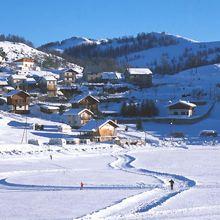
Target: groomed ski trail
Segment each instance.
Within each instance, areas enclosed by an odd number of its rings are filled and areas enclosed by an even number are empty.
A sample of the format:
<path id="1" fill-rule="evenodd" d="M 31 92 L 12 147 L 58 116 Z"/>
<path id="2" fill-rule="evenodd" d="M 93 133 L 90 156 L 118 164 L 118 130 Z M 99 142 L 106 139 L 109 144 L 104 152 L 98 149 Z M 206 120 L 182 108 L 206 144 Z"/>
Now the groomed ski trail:
<path id="1" fill-rule="evenodd" d="M 195 181 L 189 179 L 185 177 L 180 175 L 160 172 L 153 171 L 146 169 L 138 169 L 131 165 L 131 164 L 136 158 L 127 154 L 111 155 L 117 159 L 108 165 L 114 169 L 119 169 L 125 172 L 129 172 L 141 175 L 149 175 L 153 176 L 158 179 L 161 183 L 161 187 L 156 187 L 144 192 L 124 199 L 111 206 L 105 208 L 87 215 L 80 218 L 81 219 L 126 219 L 126 217 L 133 219 L 137 219 L 138 217 L 142 218 L 141 216 L 157 206 L 161 205 L 169 199 L 184 191 L 189 189 L 196 185 Z M 175 187 L 173 191 L 169 190 L 169 186 L 166 185 L 171 178 L 175 181 Z"/>

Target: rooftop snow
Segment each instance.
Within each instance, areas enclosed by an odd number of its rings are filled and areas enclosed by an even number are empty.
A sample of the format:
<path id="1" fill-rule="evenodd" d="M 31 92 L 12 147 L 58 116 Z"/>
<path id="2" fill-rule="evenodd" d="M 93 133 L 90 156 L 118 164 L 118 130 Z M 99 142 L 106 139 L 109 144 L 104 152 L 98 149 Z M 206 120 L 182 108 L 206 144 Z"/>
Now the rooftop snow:
<path id="1" fill-rule="evenodd" d="M 104 72 L 100 75 L 102 75 L 102 79 L 110 80 L 114 80 L 115 79 L 116 80 L 124 78 L 122 77 L 122 73 L 114 72 Z"/>
<path id="2" fill-rule="evenodd" d="M 10 97 L 17 94 L 22 93 L 20 92 L 24 93 L 29 96 L 29 94 L 24 91 L 20 90 L 13 90 L 8 93 L 3 96 L 6 97 Z"/>
<path id="3" fill-rule="evenodd" d="M 186 101 L 180 100 L 174 103 L 169 104 L 167 107 L 169 107 L 173 106 L 177 104 L 181 104 L 192 107 L 196 107 L 197 106 L 193 103 L 188 102 Z"/>
<path id="4" fill-rule="evenodd" d="M 28 78 L 24 75 L 14 75 L 16 74 L 10 76 L 12 77 L 10 78 L 15 79 L 26 79 Z"/>
<path id="5" fill-rule="evenodd" d="M 79 129 L 77 130 L 80 131 L 84 132 L 89 131 L 95 131 L 99 128 L 110 122 L 111 123 L 116 127 L 118 127 L 118 126 L 114 121 L 110 120 L 102 119 L 104 120 L 90 120 L 89 122 Z"/>
<path id="6" fill-rule="evenodd" d="M 88 109 L 84 108 L 85 109 L 71 109 L 63 114 L 66 115 L 75 115 L 73 116 L 77 115 L 80 115 L 82 112 L 87 111 L 91 113 L 93 116 L 93 112 Z"/>
<path id="7" fill-rule="evenodd" d="M 129 73 L 132 74 L 136 74 L 134 75 L 139 74 L 148 74 L 146 75 L 151 74 L 152 74 L 152 71 L 148 68 L 128 68 Z"/>
<path id="8" fill-rule="evenodd" d="M 89 96 L 98 102 L 100 101 L 93 96 L 88 93 L 85 94 L 83 94 L 73 97 L 70 101 L 71 104 L 78 103 L 82 100 Z"/>

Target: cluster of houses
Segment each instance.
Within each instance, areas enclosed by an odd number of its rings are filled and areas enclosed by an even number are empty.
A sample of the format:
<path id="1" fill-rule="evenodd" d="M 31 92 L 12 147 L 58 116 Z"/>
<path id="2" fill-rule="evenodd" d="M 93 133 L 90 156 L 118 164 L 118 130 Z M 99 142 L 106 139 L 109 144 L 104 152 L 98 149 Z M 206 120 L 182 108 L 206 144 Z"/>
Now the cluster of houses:
<path id="1" fill-rule="evenodd" d="M 64 69 L 55 74 L 54 72 L 42 71 L 35 64 L 34 60 L 29 58 L 23 58 L 13 62 L 15 67 L 13 74 L 8 75 L 7 81 L 0 80 L 0 90 L 2 93 L 11 112 L 19 114 L 25 114 L 31 112 L 29 107 L 31 102 L 32 91 L 39 91 L 41 97 L 44 93 L 48 97 L 54 97 L 58 96 L 59 88 L 72 88 L 78 83 L 83 81 L 89 83 L 120 83 L 124 82 L 136 85 L 142 88 L 145 87 L 150 87 L 153 85 L 152 80 L 153 75 L 150 69 L 146 68 L 127 68 L 123 74 L 118 72 L 82 73 L 74 69 Z M 73 98 L 66 102 L 72 106 L 66 111 L 64 110 L 63 114 L 66 119 L 66 123 L 79 132 L 81 137 L 90 137 L 90 139 L 97 141 L 103 141 L 115 139 L 117 135 L 117 130 L 118 126 L 115 120 L 105 118 L 99 109 L 100 99 L 87 92 L 82 92 L 79 94 L 74 94 L 70 96 Z M 191 117 L 195 111 L 196 105 L 185 101 L 178 101 L 178 102 L 167 105 L 169 115 L 174 116 L 183 116 Z M 42 104 L 40 107 L 40 111 L 47 114 L 56 113 L 60 113 L 60 108 L 54 105 Z M 0 97 L 0 104 L 2 100 Z"/>

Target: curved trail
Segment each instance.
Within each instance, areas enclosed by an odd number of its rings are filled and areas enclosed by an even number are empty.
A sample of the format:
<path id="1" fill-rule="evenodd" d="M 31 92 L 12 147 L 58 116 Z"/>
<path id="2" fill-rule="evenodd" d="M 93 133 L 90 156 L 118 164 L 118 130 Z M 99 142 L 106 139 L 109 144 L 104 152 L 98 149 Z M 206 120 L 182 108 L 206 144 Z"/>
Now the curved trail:
<path id="1" fill-rule="evenodd" d="M 131 218 L 136 218 L 143 213 L 147 213 L 150 210 L 160 205 L 161 205 L 169 199 L 184 191 L 189 189 L 191 187 L 195 186 L 195 181 L 189 179 L 183 176 L 174 174 L 158 172 L 145 169 L 138 169 L 131 165 L 135 158 L 127 154 L 120 155 L 113 155 L 113 157 L 116 157 L 116 160 L 108 165 L 115 169 L 119 169 L 126 172 L 129 172 L 141 175 L 150 175 L 155 177 L 161 182 L 162 186 L 153 188 L 151 190 L 132 196 L 120 201 L 113 205 L 100 210 L 90 214 L 82 217 L 82 219 L 121 219 L 119 218 L 125 219 L 127 215 L 127 217 Z M 175 182 L 175 187 L 173 191 L 169 190 L 166 184 L 169 180 L 169 179 L 173 179 Z"/>

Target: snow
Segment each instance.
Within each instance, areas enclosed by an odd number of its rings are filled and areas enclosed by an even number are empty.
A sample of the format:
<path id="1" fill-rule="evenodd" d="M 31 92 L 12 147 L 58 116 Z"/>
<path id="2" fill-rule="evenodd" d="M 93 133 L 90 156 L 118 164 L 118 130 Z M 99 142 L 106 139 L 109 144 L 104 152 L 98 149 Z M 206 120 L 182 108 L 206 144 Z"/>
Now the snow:
<path id="1" fill-rule="evenodd" d="M 193 103 L 191 103 L 186 101 L 180 100 L 176 102 L 168 105 L 167 107 L 175 106 L 175 105 L 180 103 L 181 104 L 192 107 L 196 107 L 197 106 Z"/>
<path id="2" fill-rule="evenodd" d="M 134 74 L 134 75 L 139 74 L 137 75 L 141 74 L 145 74 L 143 75 L 148 74 L 146 75 L 152 74 L 151 70 L 147 68 L 128 68 L 128 70 L 131 75 Z"/>
<path id="3" fill-rule="evenodd" d="M 47 47 L 47 49 L 51 50 L 55 50 L 61 52 L 61 54 L 64 50 L 69 48 L 78 46 L 86 44 L 90 44 L 97 43 L 97 41 L 91 40 L 87 38 L 83 37 L 71 37 L 71 38 L 61 41 L 62 42 L 57 42 L 55 45 Z"/>
<path id="4" fill-rule="evenodd" d="M 65 112 L 64 115 L 75 115 L 73 116 L 79 115 L 85 111 L 86 111 L 93 115 L 93 114 L 89 109 L 83 108 L 85 109 L 70 109 L 70 110 Z"/>
<path id="5" fill-rule="evenodd" d="M 103 126 L 108 123 L 114 124 L 113 125 L 114 127 L 118 127 L 118 126 L 114 121 L 110 120 L 102 119 L 104 120 L 95 120 L 93 119 L 89 121 L 89 122 L 79 129 L 78 130 L 79 132 L 86 131 L 95 131 L 99 128 Z"/>
<path id="6" fill-rule="evenodd" d="M 53 137 L 72 137 L 74 131 L 65 135 L 57 130 L 57 126 L 63 124 L 27 116 L 28 128 L 28 138 L 39 140 L 41 144 L 37 146 L 20 143 L 26 124 L 26 117 L 0 111 L 0 132 L 1 136 L 0 151 L 0 181 L 1 197 L 4 202 L 0 208 L 0 216 L 5 219 L 13 218 L 44 219 L 73 219 L 77 218 L 86 219 L 171 219 L 192 219 L 196 216 L 200 219 L 217 219 L 220 215 L 220 201 L 219 197 L 220 173 L 218 156 L 220 152 L 220 145 L 193 145 L 183 142 L 178 145 L 175 140 L 167 141 L 167 146 L 162 139 L 165 135 L 161 133 L 159 137 L 151 135 L 148 131 L 159 130 L 163 127 L 167 131 L 170 125 L 154 123 L 146 123 L 147 133 L 137 130 L 131 125 L 126 133 L 122 125 L 119 129 L 119 135 L 135 140 L 140 140 L 146 136 L 151 143 L 144 145 L 126 145 L 119 146 L 107 143 L 94 143 L 83 145 L 50 146 L 46 144 Z M 213 126 L 218 127 L 220 117 L 218 113 L 220 108 L 219 103 L 217 103 L 209 118 L 193 125 L 173 125 L 174 129 L 180 127 L 190 133 L 203 127 Z M 44 124 L 47 129 L 43 131 L 35 131 L 30 127 L 34 123 Z M 172 178 L 175 182 L 173 191 L 170 191 L 168 181 Z M 83 190 L 79 189 L 81 180 L 85 184 Z M 50 153 L 54 159 L 50 161 Z"/>
<path id="7" fill-rule="evenodd" d="M 21 90 L 13 90 L 4 95 L 4 97 L 10 97 L 20 93 L 24 93 L 29 96 L 30 95 L 26 92 Z"/>
<path id="8" fill-rule="evenodd" d="M 82 100 L 88 97 L 89 96 L 93 99 L 97 101 L 98 102 L 100 101 L 93 96 L 89 94 L 91 93 L 84 93 L 73 97 L 70 101 L 71 104 L 78 103 Z"/>

